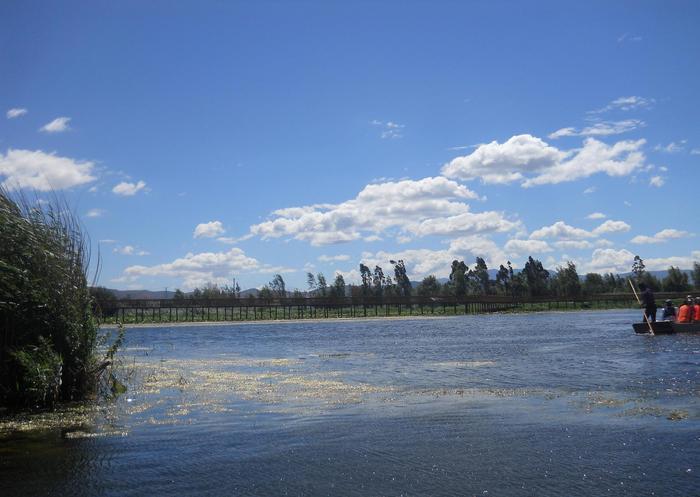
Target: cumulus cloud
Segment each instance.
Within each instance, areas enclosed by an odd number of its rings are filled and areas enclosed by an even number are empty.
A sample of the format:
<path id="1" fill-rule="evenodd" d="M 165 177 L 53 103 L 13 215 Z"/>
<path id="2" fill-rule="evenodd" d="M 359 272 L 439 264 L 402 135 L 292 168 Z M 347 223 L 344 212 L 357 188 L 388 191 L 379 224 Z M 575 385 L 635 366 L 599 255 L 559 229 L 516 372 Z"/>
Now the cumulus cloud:
<path id="1" fill-rule="evenodd" d="M 522 239 L 512 239 L 507 241 L 504 247 L 507 252 L 516 256 L 523 255 L 532 255 L 541 253 L 550 252 L 553 250 L 546 241 L 533 239 L 526 240 Z"/>
<path id="2" fill-rule="evenodd" d="M 443 177 L 430 177 L 419 180 L 406 180 L 367 185 L 355 198 L 338 204 L 319 204 L 275 210 L 270 220 L 251 226 L 250 233 L 264 239 L 286 237 L 307 241 L 314 245 L 325 245 L 362 239 L 371 240 L 390 229 L 399 231 L 398 235 L 411 235 L 415 236 L 471 234 L 512 230 L 520 226 L 520 222 L 507 220 L 502 213 L 494 212 L 472 213 L 468 204 L 463 200 L 479 198 L 477 194 L 462 185 Z"/>
<path id="3" fill-rule="evenodd" d="M 634 260 L 635 254 L 626 249 L 617 250 L 609 248 L 599 248 L 594 250 L 590 260 L 583 265 L 586 272 L 594 272 L 603 273 L 612 272 L 614 273 L 630 271 Z"/>
<path id="4" fill-rule="evenodd" d="M 205 252 L 196 254 L 190 253 L 171 262 L 152 266 L 136 265 L 127 267 L 124 271 L 123 281 L 133 281 L 146 277 L 168 277 L 182 279 L 184 288 L 193 288 L 210 282 L 214 283 L 223 284 L 231 281 L 231 277 L 235 274 L 258 270 L 263 267 L 258 260 L 247 256 L 241 249 L 235 247 L 226 252 Z M 280 268 L 269 268 L 273 271 Z"/>
<path id="5" fill-rule="evenodd" d="M 607 220 L 599 226 L 593 230 L 593 235 L 600 235 L 606 233 L 611 233 L 626 232 L 630 230 L 631 226 L 623 221 Z"/>
<path id="6" fill-rule="evenodd" d="M 211 221 L 206 223 L 201 223 L 196 226 L 193 234 L 193 238 L 212 238 L 218 236 L 226 232 L 221 221 Z"/>
<path id="7" fill-rule="evenodd" d="M 554 239 L 561 239 L 574 240 L 588 238 L 593 238 L 595 235 L 591 232 L 571 226 L 562 221 L 558 221 L 549 226 L 546 226 L 534 231 L 530 234 L 530 238 L 535 239 L 543 239 L 547 238 Z"/>
<path id="8" fill-rule="evenodd" d="M 40 128 L 40 131 L 48 133 L 58 133 L 68 131 L 70 128 L 68 123 L 70 122 L 71 118 L 67 117 L 58 117 Z"/>
<path id="9" fill-rule="evenodd" d="M 450 267 L 453 260 L 464 260 L 468 265 L 473 265 L 475 257 L 483 257 L 489 267 L 497 267 L 501 264 L 505 264 L 508 259 L 505 253 L 491 239 L 477 235 L 457 238 L 451 241 L 448 248 L 439 250 L 425 249 L 409 249 L 395 252 L 381 251 L 375 253 L 367 252 L 362 253 L 362 262 L 372 269 L 377 265 L 383 267 L 386 274 L 391 274 L 389 260 L 404 260 L 409 278 L 417 280 L 429 275 L 433 274 L 439 277 L 449 276 Z"/>
<path id="10" fill-rule="evenodd" d="M 579 130 L 573 127 L 562 128 L 548 135 L 549 139 L 555 139 L 568 136 L 606 136 L 620 134 L 637 129 L 646 125 L 644 121 L 633 119 L 618 121 L 604 121 L 598 122 Z"/>
<path id="11" fill-rule="evenodd" d="M 561 240 L 553 243 L 558 248 L 564 250 L 573 250 L 571 249 L 580 250 L 592 248 L 593 244 L 586 240 Z"/>
<path id="12" fill-rule="evenodd" d="M 456 158 L 442 168 L 442 174 L 450 178 L 468 180 L 479 178 L 485 183 L 501 184 L 519 182 L 523 187 L 572 181 L 599 173 L 604 173 L 610 176 L 624 176 L 643 166 L 646 158 L 640 149 L 646 140 L 622 141 L 609 145 L 592 138 L 585 139 L 582 149 L 561 150 L 548 144 L 541 139 L 528 134 L 514 136 L 503 143 L 493 142 L 481 145 L 471 154 Z"/>
<path id="13" fill-rule="evenodd" d="M 28 188 L 40 191 L 46 191 L 70 188 L 95 181 L 96 177 L 93 175 L 94 163 L 89 161 L 79 161 L 70 158 L 57 156 L 53 153 L 48 153 L 38 150 L 34 151 L 18 149 L 9 149 L 5 155 L 0 152 L 0 174 L 4 179 L 2 186 L 8 189 Z"/>
<path id="14" fill-rule="evenodd" d="M 646 236 L 642 235 L 636 236 L 631 240 L 631 243 L 638 244 L 653 244 L 664 243 L 669 240 L 683 238 L 691 236 L 691 233 L 682 230 L 672 229 L 665 229 L 652 236 Z"/>
<path id="15" fill-rule="evenodd" d="M 28 113 L 27 109 L 23 108 L 10 108 L 6 113 L 7 120 L 8 119 L 13 119 L 24 115 Z"/>
<path id="16" fill-rule="evenodd" d="M 118 195 L 123 196 L 133 196 L 140 191 L 146 191 L 146 183 L 140 180 L 136 183 L 126 182 L 121 182 L 112 188 L 112 192 Z"/>

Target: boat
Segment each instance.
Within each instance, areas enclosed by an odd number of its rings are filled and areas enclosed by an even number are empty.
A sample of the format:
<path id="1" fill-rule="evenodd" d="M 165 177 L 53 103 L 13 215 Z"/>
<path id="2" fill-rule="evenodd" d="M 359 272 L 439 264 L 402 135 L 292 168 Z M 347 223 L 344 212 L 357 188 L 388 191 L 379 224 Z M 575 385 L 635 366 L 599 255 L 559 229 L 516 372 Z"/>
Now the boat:
<path id="1" fill-rule="evenodd" d="M 678 323 L 671 321 L 657 321 L 651 323 L 653 329 L 655 334 L 664 334 L 685 333 L 689 332 L 693 333 L 700 332 L 700 322 L 686 323 Z M 649 334 L 649 326 L 647 322 L 643 322 L 641 323 L 633 323 L 633 328 L 636 334 Z"/>

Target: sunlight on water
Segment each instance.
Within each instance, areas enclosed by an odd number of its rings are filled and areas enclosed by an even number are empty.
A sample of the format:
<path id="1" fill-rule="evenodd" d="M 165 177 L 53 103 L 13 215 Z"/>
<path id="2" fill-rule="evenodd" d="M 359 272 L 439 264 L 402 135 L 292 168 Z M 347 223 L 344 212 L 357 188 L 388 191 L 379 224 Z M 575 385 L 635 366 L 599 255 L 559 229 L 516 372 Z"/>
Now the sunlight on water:
<path id="1" fill-rule="evenodd" d="M 631 314 L 623 311 L 533 315 L 477 316 L 431 321 L 330 322 L 233 326 L 143 328 L 131 330 L 121 357 L 128 393 L 90 406 L 66 406 L 56 412 L 15 416 L 1 422 L 0 477 L 11 482 L 7 495 L 51 494 L 94 495 L 199 495 L 210 494 L 277 495 L 475 495 L 686 495 L 700 488 L 700 336 L 635 337 L 630 328 Z"/>

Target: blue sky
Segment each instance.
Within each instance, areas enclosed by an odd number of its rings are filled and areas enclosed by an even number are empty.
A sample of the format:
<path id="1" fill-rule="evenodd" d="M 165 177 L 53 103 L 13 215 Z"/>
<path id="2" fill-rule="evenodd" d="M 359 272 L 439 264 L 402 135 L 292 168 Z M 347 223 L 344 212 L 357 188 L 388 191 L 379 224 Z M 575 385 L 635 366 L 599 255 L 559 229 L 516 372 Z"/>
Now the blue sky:
<path id="1" fill-rule="evenodd" d="M 337 271 L 355 281 L 359 262 L 387 267 L 389 258 L 404 258 L 411 277 L 447 276 L 450 260 L 485 257 L 491 267 L 511 259 L 517 268 L 530 253 L 552 268 L 572 259 L 581 272 L 628 271 L 634 254 L 642 255 L 650 268 L 687 267 L 700 258 L 698 213 L 694 204 L 700 182 L 700 4 L 693 2 L 39 2 L 25 1 L 0 4 L 0 181 L 11 190 L 60 190 L 80 215 L 103 264 L 99 283 L 112 288 L 187 289 L 208 282 L 227 283 L 235 276 L 244 288 L 263 285 L 279 270 L 290 287 L 305 288 L 305 272 L 323 272 L 330 280 Z"/>

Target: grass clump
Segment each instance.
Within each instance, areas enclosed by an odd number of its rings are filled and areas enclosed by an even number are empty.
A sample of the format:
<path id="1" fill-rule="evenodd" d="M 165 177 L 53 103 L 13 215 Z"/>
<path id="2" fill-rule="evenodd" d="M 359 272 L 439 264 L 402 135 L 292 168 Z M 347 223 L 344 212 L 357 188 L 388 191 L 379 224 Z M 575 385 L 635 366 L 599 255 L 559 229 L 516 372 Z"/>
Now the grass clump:
<path id="1" fill-rule="evenodd" d="M 100 366 L 95 354 L 98 328 L 93 316 L 87 274 L 90 258 L 87 239 L 76 218 L 62 201 L 56 199 L 48 204 L 30 201 L 18 194 L 14 196 L 0 187 L 0 406 L 48 407 L 59 401 L 80 399 L 92 392 Z"/>

